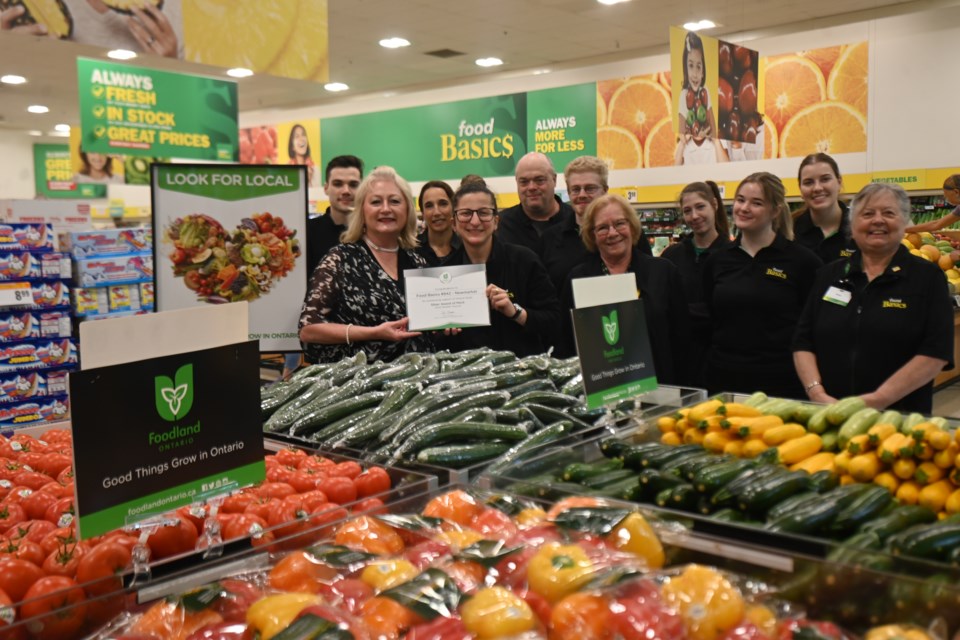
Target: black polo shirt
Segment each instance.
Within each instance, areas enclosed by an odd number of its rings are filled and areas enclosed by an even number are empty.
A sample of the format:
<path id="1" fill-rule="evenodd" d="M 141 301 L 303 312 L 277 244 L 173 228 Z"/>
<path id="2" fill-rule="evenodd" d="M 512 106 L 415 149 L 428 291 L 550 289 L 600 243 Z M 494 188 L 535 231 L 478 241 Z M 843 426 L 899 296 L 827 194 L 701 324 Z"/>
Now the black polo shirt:
<path id="1" fill-rule="evenodd" d="M 727 370 L 760 374 L 765 372 L 788 373 L 793 370 L 791 345 L 797 322 L 822 261 L 812 251 L 778 235 L 770 246 L 763 248 L 752 257 L 741 248 L 739 239 L 713 253 L 704 264 L 704 296 L 710 313 L 711 333 L 710 366 Z"/>
<path id="2" fill-rule="evenodd" d="M 575 218 L 575 213 L 571 206 L 555 195 L 555 199 L 560 206 L 559 211 L 546 222 L 535 224 L 522 209 L 522 205 L 518 204 L 501 212 L 496 237 L 502 242 L 523 246 L 528 248 L 539 256 L 542 234 L 551 227 L 568 223 L 570 218 Z M 538 230 L 538 225 L 542 226 Z"/>
<path id="3" fill-rule="evenodd" d="M 825 264 L 844 258 L 848 258 L 857 251 L 856 245 L 850 236 L 849 208 L 841 201 L 841 224 L 837 232 L 826 238 L 821 229 L 813 223 L 811 213 L 807 210 L 793 220 L 795 242 L 809 249 L 818 255 Z"/>
<path id="4" fill-rule="evenodd" d="M 831 263 L 820 270 L 798 326 L 793 345 L 795 351 L 811 351 L 816 355 L 823 385 L 827 393 L 837 398 L 875 391 L 882 383 L 916 355 L 946 360 L 952 368 L 953 352 L 953 311 L 943 273 L 935 265 L 913 255 L 901 245 L 884 272 L 868 284 L 859 253 L 846 260 Z M 929 414 L 932 410 L 932 381 L 892 405 L 894 409 Z M 852 294 L 846 306 L 823 299 L 831 287 Z"/>
<path id="5" fill-rule="evenodd" d="M 433 267 L 443 265 L 450 255 L 461 246 L 462 242 L 459 236 L 454 232 L 451 238 L 451 253 L 443 257 L 437 256 L 429 242 L 428 230 L 423 230 L 417 237 L 418 242 L 417 253 L 421 255 L 427 262 L 428 266 Z"/>
<path id="6" fill-rule="evenodd" d="M 691 311 L 698 306 L 702 306 L 704 301 L 703 286 L 703 266 L 709 256 L 719 249 L 731 244 L 729 238 L 719 236 L 706 248 L 698 253 L 691 235 L 678 242 L 669 246 L 662 252 L 661 257 L 673 263 L 679 268 L 687 301 L 691 307 Z"/>
<path id="7" fill-rule="evenodd" d="M 308 278 L 312 275 L 316 267 L 330 249 L 340 243 L 340 236 L 346 229 L 346 225 L 339 225 L 334 222 L 328 207 L 323 215 L 308 219 L 306 226 L 306 246 Z"/>

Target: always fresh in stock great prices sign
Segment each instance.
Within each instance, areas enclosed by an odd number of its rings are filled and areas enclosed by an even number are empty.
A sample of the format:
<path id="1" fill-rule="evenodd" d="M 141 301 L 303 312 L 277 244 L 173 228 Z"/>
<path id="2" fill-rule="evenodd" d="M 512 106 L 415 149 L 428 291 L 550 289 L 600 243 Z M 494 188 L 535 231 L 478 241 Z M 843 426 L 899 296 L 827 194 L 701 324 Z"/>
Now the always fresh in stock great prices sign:
<path id="1" fill-rule="evenodd" d="M 78 57 L 77 63 L 83 151 L 105 154 L 122 153 L 126 155 L 159 156 L 232 162 L 238 159 L 237 89 L 236 82 L 168 72 Z"/>

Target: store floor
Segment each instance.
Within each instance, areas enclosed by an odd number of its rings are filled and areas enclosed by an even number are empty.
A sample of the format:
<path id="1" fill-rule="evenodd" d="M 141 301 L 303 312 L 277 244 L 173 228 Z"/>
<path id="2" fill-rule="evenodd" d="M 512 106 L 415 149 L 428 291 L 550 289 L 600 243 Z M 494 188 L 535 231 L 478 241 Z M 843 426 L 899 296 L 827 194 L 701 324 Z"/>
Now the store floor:
<path id="1" fill-rule="evenodd" d="M 933 405 L 933 415 L 943 417 L 960 419 L 960 380 L 957 380 L 936 390 L 934 394 Z"/>

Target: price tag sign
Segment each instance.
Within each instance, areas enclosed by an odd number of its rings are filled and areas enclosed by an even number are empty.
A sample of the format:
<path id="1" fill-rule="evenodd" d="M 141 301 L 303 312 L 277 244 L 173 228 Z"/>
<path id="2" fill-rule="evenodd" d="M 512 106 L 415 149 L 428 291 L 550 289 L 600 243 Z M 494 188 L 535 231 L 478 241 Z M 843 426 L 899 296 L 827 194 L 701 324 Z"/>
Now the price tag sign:
<path id="1" fill-rule="evenodd" d="M 33 303 L 32 294 L 32 289 L 29 283 L 23 282 L 15 282 L 11 283 L 0 283 L 0 307 L 18 306 L 31 304 Z"/>

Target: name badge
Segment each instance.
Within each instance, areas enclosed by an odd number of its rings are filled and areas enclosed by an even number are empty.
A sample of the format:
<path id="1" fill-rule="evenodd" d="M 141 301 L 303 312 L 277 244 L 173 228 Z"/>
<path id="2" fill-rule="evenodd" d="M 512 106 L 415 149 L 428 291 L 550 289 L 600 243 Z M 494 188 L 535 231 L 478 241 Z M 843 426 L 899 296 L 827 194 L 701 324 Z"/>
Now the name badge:
<path id="1" fill-rule="evenodd" d="M 852 292 L 831 285 L 823 296 L 823 300 L 844 307 L 848 305 L 852 297 Z"/>

